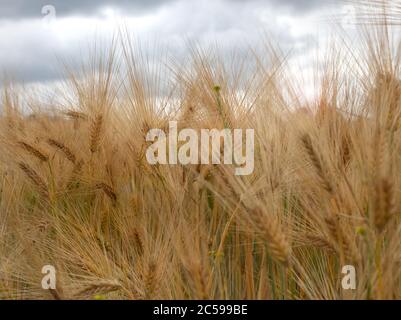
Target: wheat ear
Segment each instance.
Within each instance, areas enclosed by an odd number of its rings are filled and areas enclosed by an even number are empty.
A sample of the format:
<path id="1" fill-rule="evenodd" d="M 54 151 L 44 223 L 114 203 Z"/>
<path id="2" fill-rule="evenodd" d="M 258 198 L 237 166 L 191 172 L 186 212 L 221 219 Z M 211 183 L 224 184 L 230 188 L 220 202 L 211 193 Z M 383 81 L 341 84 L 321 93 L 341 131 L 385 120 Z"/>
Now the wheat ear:
<path id="1" fill-rule="evenodd" d="M 75 296 L 80 297 L 91 297 L 97 294 L 105 294 L 116 291 L 120 289 L 121 289 L 121 285 L 119 283 L 115 282 L 100 281 L 100 282 L 92 284 L 86 287 L 77 293 Z"/>
<path id="2" fill-rule="evenodd" d="M 382 232 L 391 218 L 395 214 L 395 210 L 394 189 L 392 182 L 388 179 L 384 178 L 385 179 L 379 179 L 375 184 L 375 202 L 374 219 L 374 223 L 378 231 Z"/>
<path id="3" fill-rule="evenodd" d="M 288 267 L 290 260 L 291 249 L 285 235 L 282 231 L 279 222 L 275 217 L 264 214 L 260 208 L 257 208 L 249 212 L 255 226 L 260 232 L 262 237 L 266 240 L 270 255 L 278 262 Z"/>
<path id="4" fill-rule="evenodd" d="M 74 164 L 76 163 L 76 157 L 70 148 L 69 148 L 64 144 L 60 142 L 50 138 L 47 141 L 50 146 L 54 147 L 59 150 L 64 154 L 66 158 Z"/>
<path id="5" fill-rule="evenodd" d="M 332 193 L 333 189 L 330 182 L 325 173 L 323 169 L 322 163 L 314 147 L 311 139 L 309 135 L 305 134 L 301 139 L 304 147 L 321 181 L 324 188 L 327 192 Z"/>
<path id="6" fill-rule="evenodd" d="M 142 235 L 140 231 L 136 228 L 135 229 L 133 233 L 133 239 L 138 252 L 140 256 L 142 256 L 144 252 L 144 244 Z"/>
<path id="7" fill-rule="evenodd" d="M 103 123 L 103 116 L 104 115 L 100 114 L 95 117 L 95 118 L 92 123 L 91 127 L 90 136 L 90 150 L 93 154 L 94 153 L 98 150 Z"/>
<path id="8" fill-rule="evenodd" d="M 43 162 L 47 162 L 49 159 L 48 155 L 47 155 L 38 149 L 27 143 L 22 141 L 19 141 L 18 144 L 19 146 L 33 156 L 37 158 L 41 161 Z"/>
<path id="9" fill-rule="evenodd" d="M 145 293 L 144 298 L 146 299 L 150 299 L 154 293 L 156 289 L 157 279 L 157 264 L 154 262 L 149 262 L 148 266 L 144 281 L 144 285 Z"/>
<path id="10" fill-rule="evenodd" d="M 70 110 L 64 113 L 64 114 L 70 117 L 71 118 L 76 119 L 87 120 L 88 118 L 88 116 L 84 113 L 76 111 Z"/>
<path id="11" fill-rule="evenodd" d="M 117 200 L 117 196 L 115 192 L 112 187 L 107 184 L 102 182 L 97 184 L 96 187 L 100 189 L 109 197 L 113 204 L 114 205 L 116 204 Z"/>
<path id="12" fill-rule="evenodd" d="M 38 188 L 40 192 L 43 196 L 44 198 L 48 198 L 49 197 L 48 188 L 46 184 L 40 176 L 27 164 L 21 162 L 21 163 L 18 164 L 20 168 L 28 177 Z"/>

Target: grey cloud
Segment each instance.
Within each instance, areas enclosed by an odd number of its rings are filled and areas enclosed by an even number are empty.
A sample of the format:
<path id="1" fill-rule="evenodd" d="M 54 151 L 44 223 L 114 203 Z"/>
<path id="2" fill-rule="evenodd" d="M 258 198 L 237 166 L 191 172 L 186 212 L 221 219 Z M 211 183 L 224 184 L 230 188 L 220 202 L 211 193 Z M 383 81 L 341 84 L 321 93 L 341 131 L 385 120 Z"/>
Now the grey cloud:
<path id="1" fill-rule="evenodd" d="M 321 8 L 328 5 L 333 4 L 334 1 L 340 1 L 338 0 L 272 0 L 271 2 L 276 5 L 286 7 L 291 10 L 295 12 L 293 13 L 299 12 L 303 12 L 319 8 Z"/>
<path id="2" fill-rule="evenodd" d="M 278 23 L 277 19 L 284 10 L 292 12 L 287 15 L 296 17 L 298 13 L 304 13 L 315 9 L 319 10 L 322 3 L 327 3 L 332 0 L 224 0 L 217 1 L 209 0 L 171 0 L 163 1 L 159 0 L 143 1 L 136 0 L 106 1 L 73 0 L 69 1 L 63 0 L 26 1 L 18 0 L 0 0 L 0 20 L 6 16 L 33 17 L 37 14 L 37 9 L 46 4 L 52 4 L 56 6 L 58 16 L 78 13 L 85 16 L 89 15 L 105 5 L 115 4 L 121 7 L 125 6 L 131 10 L 122 14 L 128 16 L 133 16 L 135 11 L 155 9 L 168 3 L 164 11 L 141 30 L 135 25 L 131 26 L 133 34 L 143 40 L 152 41 L 152 39 L 161 40 L 161 47 L 167 46 L 180 61 L 185 58 L 187 51 L 184 44 L 186 39 L 193 41 L 204 47 L 214 42 L 225 46 L 223 54 L 229 56 L 232 50 L 241 54 L 245 53 L 249 47 L 261 45 L 261 33 L 265 30 L 272 34 L 285 52 L 296 54 L 300 51 L 307 50 L 310 43 L 314 39 L 312 35 L 299 35 L 295 36 L 290 33 L 287 25 Z M 56 71 L 58 66 L 56 57 L 64 57 L 81 60 L 85 53 L 80 50 L 80 45 L 77 41 L 86 37 L 85 30 L 81 30 L 82 34 L 69 33 L 67 37 L 59 33 L 57 37 L 49 37 L 42 29 L 37 26 L 38 21 L 10 19 L 7 24 L 0 24 L 0 73 L 5 70 L 19 80 L 31 82 L 59 79 L 60 73 Z M 153 54 L 157 60 L 162 55 L 160 51 Z M 3 7 L 8 9 L 8 15 L 4 12 Z M 291 51 L 296 43 L 298 48 Z"/>
<path id="3" fill-rule="evenodd" d="M 290 11 L 294 14 L 299 13 L 303 13 L 331 5 L 341 1 L 342 0 L 245 0 L 247 1 L 241 0 L 228 0 L 237 3 L 248 3 L 246 4 L 253 3 L 262 6 L 268 4 L 275 8 L 286 9 Z"/>
<path id="4" fill-rule="evenodd" d="M 12 42 L 13 46 L 5 46 L 0 45 L 0 68 L 0 78 L 4 75 L 18 82 L 29 82 L 56 80 L 61 76 L 62 70 L 60 70 L 62 59 L 64 55 L 68 57 L 75 57 L 79 56 L 79 51 L 76 45 L 72 45 L 67 49 L 62 47 L 55 41 L 46 42 L 42 33 L 37 33 L 31 32 L 26 39 L 19 41 L 17 35 Z"/>
<path id="5" fill-rule="evenodd" d="M 140 14 L 144 12 L 159 8 L 161 6 L 166 5 L 178 0 L 67 0 L 0 0 L 0 19 L 37 18 L 43 17 L 41 11 L 44 6 L 51 5 L 55 7 L 58 16 L 79 15 L 90 15 L 97 14 L 102 7 L 108 6 L 116 8 L 128 14 Z M 336 0 L 229 0 L 229 2 L 238 3 L 245 5 L 256 3 L 259 5 L 273 5 L 277 7 L 286 8 L 295 12 L 305 12 L 326 5 Z M 212 3 L 216 0 L 207 0 Z"/>
<path id="6" fill-rule="evenodd" d="M 111 7 L 118 8 L 132 14 L 139 14 L 154 9 L 172 2 L 173 0 L 0 0 L 0 19 L 42 18 L 42 8 L 47 5 L 51 5 L 55 7 L 58 16 L 79 15 L 92 15 L 98 13 L 100 9 L 106 6 Z"/>

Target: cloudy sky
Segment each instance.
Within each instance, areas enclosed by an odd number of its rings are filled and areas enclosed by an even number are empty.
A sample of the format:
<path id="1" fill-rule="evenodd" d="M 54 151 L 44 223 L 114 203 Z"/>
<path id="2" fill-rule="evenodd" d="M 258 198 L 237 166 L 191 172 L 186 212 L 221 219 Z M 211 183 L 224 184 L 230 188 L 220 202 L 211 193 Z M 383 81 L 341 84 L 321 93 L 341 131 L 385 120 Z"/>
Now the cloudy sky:
<path id="1" fill-rule="evenodd" d="M 39 84 L 56 82 L 60 79 L 59 59 L 80 59 L 84 56 L 89 43 L 95 36 L 107 39 L 123 23 L 136 38 L 149 42 L 154 41 L 174 51 L 181 49 L 188 39 L 203 45 L 214 42 L 226 47 L 241 48 L 260 45 L 261 33 L 268 32 L 285 51 L 291 51 L 291 59 L 303 60 L 306 66 L 310 61 L 310 57 L 320 38 L 327 38 L 327 17 L 335 10 L 345 10 L 341 0 L 119 0 L 0 0 L 0 71 L 19 81 L 30 84 Z"/>

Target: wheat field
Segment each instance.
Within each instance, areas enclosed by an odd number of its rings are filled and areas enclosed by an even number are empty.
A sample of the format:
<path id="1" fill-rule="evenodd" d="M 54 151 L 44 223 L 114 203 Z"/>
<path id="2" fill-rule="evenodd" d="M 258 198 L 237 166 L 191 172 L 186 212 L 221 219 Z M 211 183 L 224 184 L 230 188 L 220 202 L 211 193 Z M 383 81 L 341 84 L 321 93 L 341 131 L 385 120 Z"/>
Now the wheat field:
<path id="1" fill-rule="evenodd" d="M 230 65 L 213 53 L 193 45 L 190 64 L 183 66 L 172 60 L 167 66 L 168 84 L 162 66 L 152 70 L 127 37 L 120 36 L 110 48 L 93 55 L 93 59 L 78 72 L 65 72 L 65 95 L 51 105 L 26 96 L 11 83 L 5 83 L 1 97 L 0 142 L 0 299 L 401 299 L 401 176 L 401 78 L 399 45 L 393 40 L 398 27 L 387 22 L 384 13 L 381 23 L 360 26 L 359 45 L 333 43 L 331 52 L 315 70 L 318 90 L 313 98 L 305 98 L 300 81 L 287 70 L 285 56 L 273 46 L 267 46 L 263 56 L 251 54 Z M 179 128 L 251 128 L 255 130 L 255 170 L 250 176 L 235 176 L 231 165 L 150 165 L 144 156 L 149 143 L 144 137 L 151 128 L 167 129 L 169 120 L 177 121 Z M 44 290 L 41 285 L 44 265 L 53 265 L 57 273 L 57 289 Z M 356 289 L 346 290 L 342 287 L 343 266 L 355 266 Z"/>

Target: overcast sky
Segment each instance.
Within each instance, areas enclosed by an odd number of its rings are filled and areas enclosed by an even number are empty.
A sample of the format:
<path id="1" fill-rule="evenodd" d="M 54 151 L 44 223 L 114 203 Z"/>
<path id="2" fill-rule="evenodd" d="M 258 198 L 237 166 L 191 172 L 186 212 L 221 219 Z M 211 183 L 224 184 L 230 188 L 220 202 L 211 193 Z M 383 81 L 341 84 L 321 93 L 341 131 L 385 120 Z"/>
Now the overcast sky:
<path id="1" fill-rule="evenodd" d="M 106 38 L 111 35 L 122 22 L 137 39 L 149 42 L 155 41 L 172 50 L 179 50 L 188 39 L 193 40 L 200 44 L 216 42 L 226 47 L 243 48 L 260 45 L 261 33 L 265 31 L 272 35 L 285 51 L 291 50 L 291 57 L 304 59 L 307 63 L 313 48 L 317 46 L 318 37 L 327 37 L 324 18 L 342 5 L 340 0 L 124 0 L 116 1 L 94 0 L 0 0 L 0 71 L 5 72 L 16 80 L 28 83 L 50 83 L 58 80 L 60 76 L 58 58 L 73 59 L 81 59 L 85 54 L 85 49 L 94 36 Z"/>

